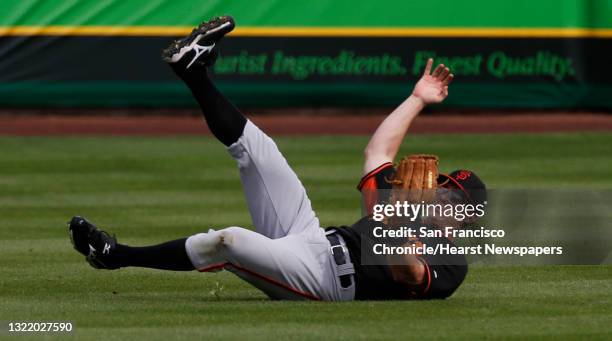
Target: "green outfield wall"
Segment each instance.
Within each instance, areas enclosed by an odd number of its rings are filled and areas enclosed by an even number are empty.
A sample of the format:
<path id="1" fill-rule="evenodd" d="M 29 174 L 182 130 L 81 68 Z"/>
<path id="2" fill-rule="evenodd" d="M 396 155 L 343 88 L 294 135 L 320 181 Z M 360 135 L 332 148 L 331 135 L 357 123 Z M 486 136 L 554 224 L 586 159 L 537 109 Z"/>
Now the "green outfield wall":
<path id="1" fill-rule="evenodd" d="M 191 106 L 195 104 L 187 90 L 159 58 L 160 51 L 175 38 L 189 33 L 192 26 L 213 15 L 232 14 L 238 25 L 237 29 L 220 44 L 221 55 L 212 72 L 217 82 L 233 101 L 249 106 L 394 105 L 407 95 L 429 56 L 450 66 L 457 77 L 445 106 L 455 107 L 540 108 L 587 108 L 612 109 L 612 73 L 608 65 L 612 55 L 612 0 L 547 0 L 485 1 L 481 0 L 381 1 L 314 0 L 308 1 L 261 0 L 256 2 L 241 0 L 209 1 L 130 0 L 16 1 L 0 0 L 0 106 Z"/>

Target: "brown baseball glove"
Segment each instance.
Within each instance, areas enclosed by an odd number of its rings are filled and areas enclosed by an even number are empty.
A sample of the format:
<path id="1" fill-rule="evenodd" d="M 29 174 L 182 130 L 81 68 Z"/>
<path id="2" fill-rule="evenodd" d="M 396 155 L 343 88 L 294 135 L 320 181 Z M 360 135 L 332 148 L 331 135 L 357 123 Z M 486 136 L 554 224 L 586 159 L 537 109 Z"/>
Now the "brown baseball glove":
<path id="1" fill-rule="evenodd" d="M 438 163 L 439 159 L 436 155 L 420 154 L 414 154 L 405 157 L 398 163 L 395 174 L 389 181 L 392 185 L 392 192 L 389 202 L 394 203 L 397 201 L 406 201 L 410 203 L 419 203 L 423 202 L 428 203 L 434 200 L 437 186 L 438 170 Z"/>

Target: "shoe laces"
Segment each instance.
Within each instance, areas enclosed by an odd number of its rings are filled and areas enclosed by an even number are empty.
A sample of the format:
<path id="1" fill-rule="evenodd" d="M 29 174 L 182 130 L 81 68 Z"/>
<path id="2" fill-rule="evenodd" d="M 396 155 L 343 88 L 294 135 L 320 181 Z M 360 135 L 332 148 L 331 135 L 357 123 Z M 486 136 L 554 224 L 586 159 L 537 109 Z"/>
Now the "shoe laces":
<path id="1" fill-rule="evenodd" d="M 116 239 L 115 234 L 111 235 L 107 232 L 103 230 L 97 229 L 91 237 L 95 243 L 96 247 L 100 244 L 104 243 L 109 239 L 114 240 Z"/>

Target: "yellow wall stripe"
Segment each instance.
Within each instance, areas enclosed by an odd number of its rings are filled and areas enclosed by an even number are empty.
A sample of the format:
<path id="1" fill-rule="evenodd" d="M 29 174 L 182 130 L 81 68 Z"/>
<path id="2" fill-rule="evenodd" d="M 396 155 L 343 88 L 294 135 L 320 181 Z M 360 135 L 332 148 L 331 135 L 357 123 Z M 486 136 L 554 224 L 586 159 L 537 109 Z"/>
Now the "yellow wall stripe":
<path id="1" fill-rule="evenodd" d="M 239 27 L 230 35 L 244 37 L 460 37 L 523 38 L 612 38 L 612 29 L 561 28 L 420 28 L 342 27 Z M 64 36 L 182 36 L 191 32 L 192 27 L 182 26 L 14 26 L 8 27 L 0 27 L 0 36 L 32 36 L 41 35 Z"/>
<path id="2" fill-rule="evenodd" d="M 585 29 L 563 28 L 332 28 L 324 28 L 318 27 L 314 28 L 294 27 L 271 28 L 261 27 L 251 27 L 247 28 L 236 28 L 235 36 L 283 36 L 342 37 L 451 37 L 494 37 L 549 38 L 560 37 L 564 38 L 583 37 L 612 38 L 612 29 Z"/>
<path id="3" fill-rule="evenodd" d="M 11 27 L 0 27 L 0 35 L 7 36 L 33 36 L 40 35 L 63 36 L 131 36 L 178 36 L 187 34 L 191 31 L 192 27 L 156 26 L 13 26 Z"/>

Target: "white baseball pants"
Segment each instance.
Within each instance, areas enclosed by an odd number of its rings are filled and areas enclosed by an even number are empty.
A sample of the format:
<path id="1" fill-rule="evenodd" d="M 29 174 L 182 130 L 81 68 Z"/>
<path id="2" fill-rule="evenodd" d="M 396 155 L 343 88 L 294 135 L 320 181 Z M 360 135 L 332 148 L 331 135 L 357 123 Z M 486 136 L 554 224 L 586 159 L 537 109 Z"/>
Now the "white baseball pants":
<path id="1" fill-rule="evenodd" d="M 195 268 L 202 272 L 228 270 L 261 290 L 273 299 L 307 299 L 337 301 L 354 299 L 355 283 L 345 289 L 341 286 L 328 241 L 302 184 L 278 149 L 275 142 L 249 120 L 240 139 L 229 147 L 228 151 L 237 162 L 244 191 L 255 231 L 237 227 L 228 227 L 217 231 L 213 230 L 188 237 L 186 244 L 187 253 Z"/>

